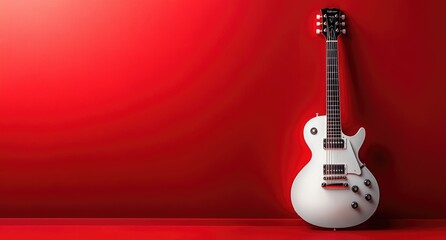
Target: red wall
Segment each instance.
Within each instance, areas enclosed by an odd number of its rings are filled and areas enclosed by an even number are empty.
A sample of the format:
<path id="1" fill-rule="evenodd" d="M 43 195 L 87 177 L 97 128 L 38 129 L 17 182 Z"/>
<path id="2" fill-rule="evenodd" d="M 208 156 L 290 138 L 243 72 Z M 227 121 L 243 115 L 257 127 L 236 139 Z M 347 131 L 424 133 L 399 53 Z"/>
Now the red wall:
<path id="1" fill-rule="evenodd" d="M 347 13 L 348 36 L 342 37 L 340 48 L 343 130 L 351 135 L 362 125 L 368 133 L 360 156 L 381 183 L 382 199 L 377 215 L 386 218 L 433 218 L 446 216 L 444 174 L 446 168 L 444 148 L 446 132 L 441 122 L 445 115 L 445 60 L 444 1 L 427 0 L 410 4 L 406 1 L 261 1 L 155 0 L 149 1 L 73 0 L 23 1 L 0 1 L 0 217 L 295 217 L 289 198 L 289 190 L 294 177 L 311 155 L 302 138 L 302 126 L 317 112 L 324 115 L 325 45 L 323 38 L 314 34 L 315 15 L 321 7 L 338 6 Z"/>

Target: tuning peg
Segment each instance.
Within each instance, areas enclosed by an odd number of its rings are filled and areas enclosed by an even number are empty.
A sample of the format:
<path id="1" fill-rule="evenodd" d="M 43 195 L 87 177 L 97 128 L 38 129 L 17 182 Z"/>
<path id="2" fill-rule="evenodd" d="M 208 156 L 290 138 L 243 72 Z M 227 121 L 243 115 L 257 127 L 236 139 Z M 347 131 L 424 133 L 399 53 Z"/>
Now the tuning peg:
<path id="1" fill-rule="evenodd" d="M 321 19 L 321 15 L 317 14 L 316 17 L 317 20 Z"/>
<path id="2" fill-rule="evenodd" d="M 316 34 L 321 34 L 322 30 L 321 32 L 321 29 L 316 29 Z"/>
<path id="3" fill-rule="evenodd" d="M 343 14 L 340 16 L 341 20 L 345 20 L 345 15 Z"/>
<path id="4" fill-rule="evenodd" d="M 345 26 L 345 22 L 341 22 L 341 26 Z"/>
<path id="5" fill-rule="evenodd" d="M 316 26 L 320 26 L 321 24 L 321 22 L 316 22 Z"/>
<path id="6" fill-rule="evenodd" d="M 346 32 L 346 29 L 343 29 L 341 30 L 342 34 L 346 34 L 347 30 Z"/>

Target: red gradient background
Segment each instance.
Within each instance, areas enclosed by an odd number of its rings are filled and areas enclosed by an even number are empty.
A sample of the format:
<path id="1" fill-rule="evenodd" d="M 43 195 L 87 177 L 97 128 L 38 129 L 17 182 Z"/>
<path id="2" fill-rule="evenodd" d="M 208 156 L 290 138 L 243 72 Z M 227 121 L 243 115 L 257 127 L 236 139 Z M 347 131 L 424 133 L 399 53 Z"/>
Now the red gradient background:
<path id="1" fill-rule="evenodd" d="M 147 1 L 89 0 L 0 1 L 0 217 L 296 217 L 288 196 L 293 178 L 310 157 L 301 133 L 304 123 L 317 113 L 325 113 L 325 46 L 323 38 L 314 34 L 315 16 L 320 8 L 330 6 L 342 8 L 347 15 L 348 35 L 342 36 L 340 50 L 343 127 L 345 133 L 352 134 L 362 125 L 367 129 L 367 135 L 360 157 L 378 178 L 382 193 L 382 201 L 377 213 L 377 218 L 446 218 L 444 174 L 446 168 L 444 148 L 446 132 L 442 124 L 446 104 L 443 99 L 446 83 L 444 77 L 446 49 L 441 25 L 446 2 L 430 0 L 409 3 L 403 0 L 383 1 L 261 1 L 155 0 Z"/>

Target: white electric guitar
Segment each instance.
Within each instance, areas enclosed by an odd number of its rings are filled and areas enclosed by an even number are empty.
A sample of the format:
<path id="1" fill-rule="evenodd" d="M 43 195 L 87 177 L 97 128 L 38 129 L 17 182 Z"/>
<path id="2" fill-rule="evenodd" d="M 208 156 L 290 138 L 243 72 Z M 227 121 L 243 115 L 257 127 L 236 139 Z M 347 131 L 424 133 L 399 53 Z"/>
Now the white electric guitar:
<path id="1" fill-rule="evenodd" d="M 322 15 L 317 15 L 317 25 L 322 27 L 315 32 L 324 34 L 326 41 L 326 116 L 317 116 L 309 120 L 304 127 L 304 138 L 312 153 L 312 157 L 308 164 L 297 175 L 292 185 L 291 192 L 291 200 L 296 213 L 303 219 L 309 223 L 317 226 L 329 228 L 340 228 L 351 227 L 362 223 L 371 217 L 377 208 L 380 197 L 378 184 L 375 178 L 366 166 L 359 160 L 358 153 L 365 138 L 365 131 L 363 127 L 353 136 L 346 136 L 341 129 L 338 60 L 338 35 L 346 33 L 344 16 L 339 9 L 321 9 Z"/>

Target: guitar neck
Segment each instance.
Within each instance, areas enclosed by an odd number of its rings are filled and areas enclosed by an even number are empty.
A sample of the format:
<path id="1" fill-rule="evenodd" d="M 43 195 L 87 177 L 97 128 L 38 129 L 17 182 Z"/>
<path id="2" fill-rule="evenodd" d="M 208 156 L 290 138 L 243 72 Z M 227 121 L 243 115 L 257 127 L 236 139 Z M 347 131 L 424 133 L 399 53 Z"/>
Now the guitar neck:
<path id="1" fill-rule="evenodd" d="M 336 38 L 332 40 L 326 40 L 326 104 L 327 126 L 327 139 L 340 139 L 341 137 L 340 95 L 339 92 L 339 79 L 338 56 L 338 43 Z"/>

